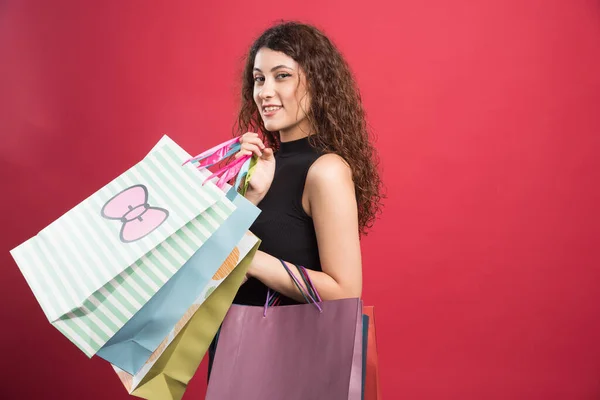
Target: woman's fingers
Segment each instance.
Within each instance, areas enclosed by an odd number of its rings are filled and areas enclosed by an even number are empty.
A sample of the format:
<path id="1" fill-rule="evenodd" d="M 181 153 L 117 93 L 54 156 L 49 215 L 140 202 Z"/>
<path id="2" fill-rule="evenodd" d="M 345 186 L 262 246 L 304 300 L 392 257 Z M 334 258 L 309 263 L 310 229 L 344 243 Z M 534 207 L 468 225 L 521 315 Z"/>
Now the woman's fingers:
<path id="1" fill-rule="evenodd" d="M 255 154 L 260 157 L 261 155 L 262 157 L 262 151 L 259 145 L 248 143 L 243 143 L 241 147 L 241 151 L 244 150 L 249 151 Z"/>
<path id="2" fill-rule="evenodd" d="M 242 135 L 240 142 L 241 146 L 240 152 L 236 153 L 235 158 L 237 159 L 243 156 L 256 154 L 256 156 L 261 157 L 263 156 L 263 150 L 269 153 L 264 155 L 272 155 L 272 150 L 266 148 L 263 142 L 257 133 L 252 132 L 248 132 Z"/>
<path id="3" fill-rule="evenodd" d="M 247 132 L 241 136 L 243 138 L 241 139 L 253 137 L 257 137 L 259 136 L 258 133 L 252 132 Z"/>
<path id="4" fill-rule="evenodd" d="M 263 142 L 260 138 L 257 133 L 248 132 L 242 136 L 240 142 L 241 144 L 248 143 L 254 144 L 264 149 L 265 147 Z"/>
<path id="5" fill-rule="evenodd" d="M 252 144 L 257 146 L 264 150 L 265 146 L 261 139 L 257 137 L 249 138 L 241 142 L 242 147 L 246 144 Z"/>
<path id="6" fill-rule="evenodd" d="M 265 148 L 263 152 L 262 158 L 266 160 L 270 160 L 273 159 L 274 155 L 273 150 L 270 148 Z"/>
<path id="7" fill-rule="evenodd" d="M 247 155 L 251 155 L 254 154 L 250 151 L 248 150 L 240 150 L 235 154 L 234 158 L 237 159 L 243 156 Z"/>

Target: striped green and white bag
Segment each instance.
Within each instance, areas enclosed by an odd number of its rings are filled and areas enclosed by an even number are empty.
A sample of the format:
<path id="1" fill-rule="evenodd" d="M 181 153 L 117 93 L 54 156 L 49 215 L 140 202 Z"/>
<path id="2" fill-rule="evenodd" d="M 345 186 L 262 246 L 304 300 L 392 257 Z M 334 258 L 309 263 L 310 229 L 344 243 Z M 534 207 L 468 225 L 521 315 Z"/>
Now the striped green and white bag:
<path id="1" fill-rule="evenodd" d="M 170 279 L 232 213 L 235 207 L 212 182 L 203 183 L 210 172 L 181 164 L 189 155 L 166 135 L 144 159 L 62 216 L 33 237 L 11 251 L 12 255 L 50 322 L 90 358 Z"/>

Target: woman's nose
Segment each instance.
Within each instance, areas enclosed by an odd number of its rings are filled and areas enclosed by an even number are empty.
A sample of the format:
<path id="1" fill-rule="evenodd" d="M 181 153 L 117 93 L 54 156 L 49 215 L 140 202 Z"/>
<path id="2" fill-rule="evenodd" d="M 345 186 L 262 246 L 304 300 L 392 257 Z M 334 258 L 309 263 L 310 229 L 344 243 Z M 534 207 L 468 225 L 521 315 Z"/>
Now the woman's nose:
<path id="1" fill-rule="evenodd" d="M 261 98 L 266 99 L 266 98 L 270 98 L 274 96 L 274 86 L 272 81 L 268 79 L 266 79 L 261 88 L 261 90 L 259 94 Z"/>

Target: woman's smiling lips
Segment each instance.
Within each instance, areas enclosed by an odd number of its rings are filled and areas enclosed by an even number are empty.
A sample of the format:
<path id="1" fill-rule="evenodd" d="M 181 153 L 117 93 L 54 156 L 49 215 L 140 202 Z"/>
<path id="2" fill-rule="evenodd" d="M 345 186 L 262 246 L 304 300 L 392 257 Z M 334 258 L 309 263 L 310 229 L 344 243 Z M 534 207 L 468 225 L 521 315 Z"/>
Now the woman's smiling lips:
<path id="1" fill-rule="evenodd" d="M 269 104 L 264 106 L 263 107 L 263 115 L 266 116 L 266 117 L 275 115 L 282 107 L 283 106 Z"/>

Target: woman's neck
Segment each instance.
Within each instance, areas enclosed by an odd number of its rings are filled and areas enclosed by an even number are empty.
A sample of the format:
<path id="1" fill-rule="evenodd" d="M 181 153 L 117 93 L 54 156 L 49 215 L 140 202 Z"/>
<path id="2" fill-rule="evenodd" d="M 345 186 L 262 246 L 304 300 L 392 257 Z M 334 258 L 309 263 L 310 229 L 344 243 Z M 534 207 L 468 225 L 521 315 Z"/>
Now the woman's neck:
<path id="1" fill-rule="evenodd" d="M 287 142 L 296 140 L 304 138 L 311 134 L 308 122 L 306 119 L 299 123 L 286 129 L 279 131 L 280 137 L 280 142 Z"/>

